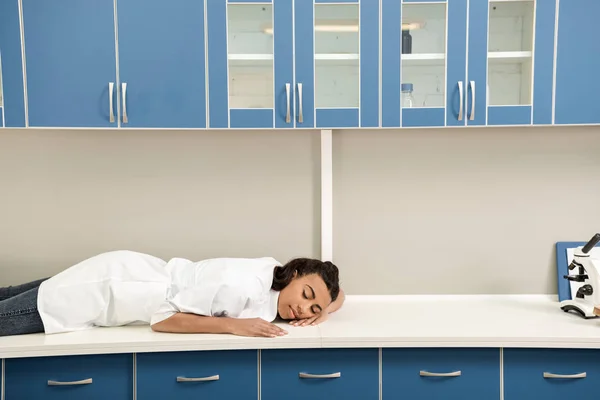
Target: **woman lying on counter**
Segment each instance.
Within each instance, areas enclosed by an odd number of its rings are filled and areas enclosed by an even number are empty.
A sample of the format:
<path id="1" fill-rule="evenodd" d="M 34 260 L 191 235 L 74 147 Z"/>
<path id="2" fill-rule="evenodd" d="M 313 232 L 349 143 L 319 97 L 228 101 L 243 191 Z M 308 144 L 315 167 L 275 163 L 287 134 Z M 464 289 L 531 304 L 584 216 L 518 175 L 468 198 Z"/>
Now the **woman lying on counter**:
<path id="1" fill-rule="evenodd" d="M 340 308 L 344 300 L 344 294 L 339 285 L 339 270 L 333 263 L 307 258 L 294 259 L 283 265 L 272 258 L 217 258 L 194 262 L 180 258 L 174 258 L 167 262 L 150 255 L 129 251 L 112 251 L 89 258 L 48 279 L 44 279 L 13 287 L 0 288 L 0 336 L 40 333 L 50 334 L 89 329 L 95 327 L 108 327 L 149 323 L 154 331 L 177 333 L 226 333 L 243 336 L 278 337 L 288 332 L 272 323 L 278 316 L 296 326 L 314 325 L 325 321 L 330 313 Z"/>

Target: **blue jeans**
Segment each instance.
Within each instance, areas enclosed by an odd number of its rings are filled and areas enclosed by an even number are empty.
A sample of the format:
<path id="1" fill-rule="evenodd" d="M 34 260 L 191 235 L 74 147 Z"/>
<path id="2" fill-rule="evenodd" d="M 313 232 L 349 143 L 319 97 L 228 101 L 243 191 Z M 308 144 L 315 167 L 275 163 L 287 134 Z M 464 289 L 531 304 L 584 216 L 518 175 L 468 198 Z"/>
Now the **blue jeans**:
<path id="1" fill-rule="evenodd" d="M 47 279 L 47 278 L 20 285 L 0 288 L 0 336 L 6 336 L 36 333 L 43 333 L 44 329 L 42 321 L 38 312 L 37 306 L 38 290 L 41 283 Z"/>

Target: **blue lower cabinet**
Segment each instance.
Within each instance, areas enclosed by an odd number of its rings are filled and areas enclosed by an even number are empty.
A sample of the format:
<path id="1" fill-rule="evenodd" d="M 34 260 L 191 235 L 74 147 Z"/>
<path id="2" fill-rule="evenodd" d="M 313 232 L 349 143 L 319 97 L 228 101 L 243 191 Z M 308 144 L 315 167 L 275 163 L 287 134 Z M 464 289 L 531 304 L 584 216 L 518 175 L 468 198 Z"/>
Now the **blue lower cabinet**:
<path id="1" fill-rule="evenodd" d="M 395 399 L 399 398 L 429 400 L 479 400 L 484 399 L 489 400 L 500 399 L 500 349 L 440 349 L 436 348 L 430 349 L 408 348 L 406 349 L 382 349 L 382 385 L 383 399 Z"/>
<path id="2" fill-rule="evenodd" d="M 504 400 L 536 399 L 556 400 L 597 397 L 597 383 L 600 378 L 600 351 L 588 349 L 504 349 Z"/>
<path id="3" fill-rule="evenodd" d="M 168 399 L 221 399 L 254 400 L 258 399 L 258 352 L 254 350 L 210 351 L 162 353 L 147 353 L 137 354 L 137 400 Z"/>
<path id="4" fill-rule="evenodd" d="M 5 400 L 34 399 L 54 400 L 73 399 L 98 400 L 131 400 L 133 395 L 133 357 L 130 353 L 116 355 L 100 355 L 57 357 L 42 357 L 18 359 L 6 359 L 5 364 Z"/>
<path id="5" fill-rule="evenodd" d="M 375 400 L 379 399 L 379 360 L 378 349 L 296 349 L 292 350 L 263 350 L 261 358 L 261 400 L 276 400 L 284 398 L 288 400 L 352 399 Z"/>

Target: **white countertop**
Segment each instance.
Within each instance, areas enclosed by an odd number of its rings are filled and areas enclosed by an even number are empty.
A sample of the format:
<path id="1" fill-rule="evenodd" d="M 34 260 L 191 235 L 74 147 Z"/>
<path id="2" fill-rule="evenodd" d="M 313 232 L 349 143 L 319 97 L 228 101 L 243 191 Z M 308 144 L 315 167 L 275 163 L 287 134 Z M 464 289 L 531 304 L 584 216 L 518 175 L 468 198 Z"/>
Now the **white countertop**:
<path id="1" fill-rule="evenodd" d="M 230 335 L 176 334 L 155 333 L 147 326 L 100 328 L 80 332 L 52 335 L 36 334 L 0 338 L 0 358 L 111 353 L 155 352 L 189 350 L 363 347 L 527 347 L 560 348 L 600 348 L 600 319 L 585 320 L 577 315 L 560 311 L 556 296 L 453 295 L 425 296 L 348 296 L 342 309 L 331 315 L 328 321 L 317 327 L 292 327 L 284 323 L 280 325 L 289 331 L 288 336 L 276 338 L 249 338 Z"/>

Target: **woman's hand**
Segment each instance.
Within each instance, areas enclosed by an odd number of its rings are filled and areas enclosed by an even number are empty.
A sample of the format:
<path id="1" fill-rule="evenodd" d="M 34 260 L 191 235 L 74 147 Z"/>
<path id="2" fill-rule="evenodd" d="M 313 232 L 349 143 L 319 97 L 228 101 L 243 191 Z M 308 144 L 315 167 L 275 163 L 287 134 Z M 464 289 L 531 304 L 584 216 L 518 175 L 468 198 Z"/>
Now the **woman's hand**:
<path id="1" fill-rule="evenodd" d="M 281 328 L 260 318 L 255 318 L 253 319 L 235 319 L 231 320 L 231 333 L 239 336 L 262 337 L 275 337 L 287 335 L 287 332 Z"/>
<path id="2" fill-rule="evenodd" d="M 325 309 L 325 311 L 312 317 L 304 319 L 294 320 L 290 322 L 291 325 L 296 326 L 305 326 L 309 325 L 314 326 L 324 322 L 328 319 L 329 315 L 329 314 Z"/>

